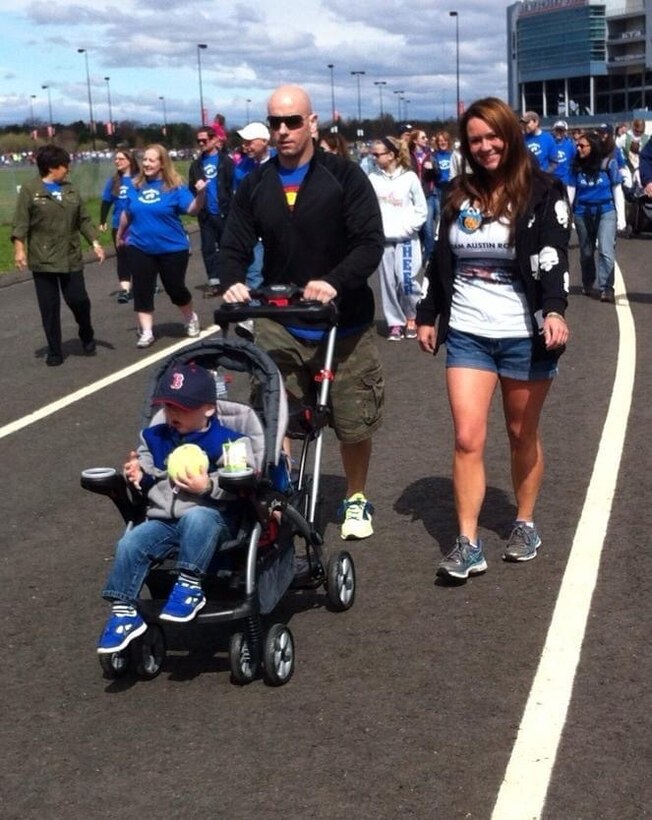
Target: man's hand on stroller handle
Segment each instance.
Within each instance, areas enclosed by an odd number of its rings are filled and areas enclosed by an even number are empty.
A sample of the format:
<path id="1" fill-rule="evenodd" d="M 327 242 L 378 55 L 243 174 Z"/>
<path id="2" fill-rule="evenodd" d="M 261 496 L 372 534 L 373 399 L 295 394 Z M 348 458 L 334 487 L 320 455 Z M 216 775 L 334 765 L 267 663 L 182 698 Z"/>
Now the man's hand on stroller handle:
<path id="1" fill-rule="evenodd" d="M 251 301 L 251 295 L 248 287 L 242 283 L 236 283 L 227 289 L 223 295 L 224 302 L 231 303 L 242 303 Z"/>
<path id="2" fill-rule="evenodd" d="M 323 280 L 310 280 L 303 289 L 292 286 L 287 287 L 291 298 L 299 298 L 305 302 L 319 302 L 326 305 L 338 296 L 337 291 L 327 282 Z M 266 303 L 267 289 L 252 292 L 244 283 L 236 283 L 226 290 L 223 297 L 224 303 L 247 303 L 263 294 Z M 284 286 L 278 286 L 281 292 Z"/>
<path id="3" fill-rule="evenodd" d="M 303 297 L 306 300 L 312 300 L 327 304 L 337 297 L 337 290 L 324 280 L 310 280 L 304 288 Z"/>

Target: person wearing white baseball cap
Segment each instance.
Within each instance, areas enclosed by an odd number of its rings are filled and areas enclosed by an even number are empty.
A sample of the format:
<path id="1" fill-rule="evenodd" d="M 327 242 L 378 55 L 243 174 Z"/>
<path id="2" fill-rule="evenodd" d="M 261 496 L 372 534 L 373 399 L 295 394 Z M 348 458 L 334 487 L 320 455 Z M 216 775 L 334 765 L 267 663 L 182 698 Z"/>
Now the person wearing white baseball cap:
<path id="1" fill-rule="evenodd" d="M 237 131 L 238 135 L 245 141 L 263 140 L 269 144 L 270 134 L 268 127 L 262 122 L 255 121 L 250 123 L 240 130 Z"/>
<path id="2" fill-rule="evenodd" d="M 566 186 L 568 183 L 572 163 L 577 152 L 574 140 L 568 136 L 568 126 L 565 120 L 558 120 L 553 125 L 552 130 L 556 151 L 556 165 L 552 172 L 555 177 L 559 178 Z"/>
<path id="3" fill-rule="evenodd" d="M 275 153 L 269 146 L 271 135 L 266 123 L 255 121 L 250 123 L 236 133 L 242 138 L 242 151 L 244 155 L 236 167 L 234 177 L 234 191 L 251 171 L 267 162 Z M 259 287 L 262 283 L 263 244 L 259 241 L 254 248 L 252 260 L 246 275 L 246 284 L 251 290 Z"/>

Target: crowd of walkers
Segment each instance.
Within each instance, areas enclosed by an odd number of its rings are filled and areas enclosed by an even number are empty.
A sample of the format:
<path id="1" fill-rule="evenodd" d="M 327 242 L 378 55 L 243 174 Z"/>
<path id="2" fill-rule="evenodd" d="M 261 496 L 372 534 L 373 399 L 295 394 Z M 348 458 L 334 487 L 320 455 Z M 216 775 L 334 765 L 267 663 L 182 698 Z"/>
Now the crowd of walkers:
<path id="1" fill-rule="evenodd" d="M 640 120 L 617 135 L 609 125 L 571 132 L 561 119 L 546 133 L 535 111 L 517 115 L 497 97 L 477 100 L 460 119 L 458 139 L 443 129 L 431 135 L 419 128 L 384 136 L 354 151 L 338 133 L 319 132 L 309 96 L 298 86 L 283 86 L 270 97 L 267 122 L 251 122 L 238 132 L 238 151 L 229 155 L 223 119 L 197 130 L 197 149 L 186 184 L 163 145 L 148 145 L 139 161 L 126 147 L 115 151 L 115 172 L 103 188 L 100 231 L 107 230 L 109 213 L 116 252 L 120 303 L 134 303 L 140 349 L 155 343 L 154 306 L 158 280 L 181 314 L 187 337 L 200 335 L 200 321 L 185 281 L 190 242 L 182 216 L 198 216 L 208 297 L 221 296 L 227 301 L 248 301 L 257 286 L 284 283 L 303 287 L 306 298 L 339 302 L 340 320 L 335 355 L 331 418 L 339 444 L 347 488 L 342 505 L 342 539 L 363 539 L 373 534 L 373 507 L 365 495 L 374 432 L 382 425 L 385 384 L 374 331 L 374 298 L 369 282 L 377 272 L 388 340 L 416 339 L 421 350 L 433 354 L 446 347 L 446 383 L 454 425 L 453 482 L 459 536 L 437 570 L 443 580 L 462 581 L 488 568 L 477 525 L 485 493 L 484 454 L 492 397 L 501 390 L 517 514 L 501 558 L 521 563 L 535 558 L 543 540 L 535 521 L 535 507 L 544 472 L 539 418 L 570 334 L 565 315 L 570 284 L 567 248 L 573 222 L 579 239 L 582 292 L 613 303 L 616 235 L 625 224 L 625 196 L 652 194 L 652 145 Z M 63 364 L 59 292 L 76 317 L 83 352 L 96 354 L 89 301 L 84 285 L 80 235 L 88 239 L 101 263 L 104 253 L 79 194 L 67 177 L 71 156 L 50 144 L 37 152 L 38 177 L 19 193 L 12 236 L 17 267 L 32 270 L 47 344 L 47 365 Z M 310 388 L 321 330 L 260 321 L 254 329 L 256 342 L 275 356 L 292 400 L 301 402 Z"/>

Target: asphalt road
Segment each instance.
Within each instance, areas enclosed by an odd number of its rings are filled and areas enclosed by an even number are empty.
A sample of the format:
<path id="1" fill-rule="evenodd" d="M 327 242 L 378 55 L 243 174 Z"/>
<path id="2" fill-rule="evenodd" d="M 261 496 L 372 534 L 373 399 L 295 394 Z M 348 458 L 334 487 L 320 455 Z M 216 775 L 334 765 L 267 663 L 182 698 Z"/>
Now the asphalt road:
<path id="1" fill-rule="evenodd" d="M 612 394 L 620 339 L 615 307 L 572 293 L 569 315 L 573 336 L 545 410 L 543 430 L 548 465 L 537 518 L 545 542 L 536 561 L 514 566 L 500 561 L 501 540 L 513 515 L 505 434 L 498 400 L 494 406 L 487 457 L 489 486 L 481 523 L 489 564 L 488 573 L 456 588 L 434 584 L 434 569 L 455 536 L 450 474 L 451 426 L 444 387 L 443 357 L 429 358 L 413 342 L 379 343 L 387 374 L 387 419 L 376 443 L 368 492 L 376 507 L 374 538 L 352 546 L 358 573 L 358 599 L 348 614 L 329 613 L 320 596 L 287 600 L 284 607 L 296 640 L 297 666 L 293 680 L 283 688 L 231 685 L 221 633 L 191 626 L 170 634 L 171 649 L 162 674 L 152 682 L 109 682 L 102 678 L 94 646 L 108 609 L 99 596 L 121 522 L 110 501 L 80 490 L 79 473 L 84 466 L 119 465 L 136 439 L 149 371 L 141 369 L 11 433 L 6 425 L 183 339 L 183 328 L 164 294 L 157 298 L 157 344 L 148 351 L 137 351 L 132 307 L 116 305 L 114 262 L 86 268 L 99 349 L 96 358 L 83 357 L 69 313 L 64 309 L 65 364 L 47 369 L 33 286 L 29 281 L 2 288 L 0 456 L 5 474 L 2 496 L 2 629 L 5 658 L 0 674 L 2 702 L 1 818 L 189 817 L 333 820 L 379 818 L 491 818 L 549 629 L 572 544 L 595 538 L 590 526 L 575 539 Z M 651 301 L 650 239 L 619 241 L 618 253 L 636 329 L 636 380 L 623 451 L 599 569 L 565 723 L 540 816 L 553 820 L 636 820 L 650 815 L 650 678 L 650 559 Z M 327 437 L 323 478 L 328 494 L 327 546 L 340 548 L 334 511 L 343 487 L 334 439 Z M 215 300 L 201 300 L 201 261 L 193 254 L 190 277 L 202 320 L 209 322 Z M 503 817 L 534 817 L 517 798 Z M 572 607 L 564 616 L 570 631 L 576 621 Z M 610 510 L 608 493 L 595 509 Z M 575 581 L 586 578 L 581 563 Z M 572 279 L 579 281 L 575 256 Z"/>

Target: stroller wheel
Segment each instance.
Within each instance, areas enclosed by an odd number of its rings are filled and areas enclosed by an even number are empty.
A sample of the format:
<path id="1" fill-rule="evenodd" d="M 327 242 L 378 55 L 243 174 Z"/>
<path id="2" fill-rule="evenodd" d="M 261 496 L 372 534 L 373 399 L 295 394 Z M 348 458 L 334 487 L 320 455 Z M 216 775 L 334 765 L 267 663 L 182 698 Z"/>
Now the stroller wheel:
<path id="1" fill-rule="evenodd" d="M 251 682 L 255 679 L 257 672 L 257 665 L 252 657 L 247 639 L 244 633 L 240 632 L 236 632 L 231 636 L 229 650 L 229 655 L 231 670 L 231 678 L 232 682 L 238 685 L 245 685 Z"/>
<path id="2" fill-rule="evenodd" d="M 281 686 L 287 683 L 293 675 L 294 669 L 294 642 L 292 634 L 289 628 L 283 624 L 275 623 L 269 630 L 266 637 L 264 647 L 263 676 L 265 683 L 271 686 Z"/>
<path id="3" fill-rule="evenodd" d="M 353 604 L 355 599 L 356 583 L 355 566 L 351 555 L 346 551 L 342 551 L 330 558 L 328 564 L 328 575 L 326 585 L 326 589 L 330 605 L 336 611 L 347 611 Z"/>
<path id="4" fill-rule="evenodd" d="M 133 641 L 130 646 L 132 660 L 136 674 L 141 678 L 147 680 L 153 679 L 161 672 L 166 653 L 166 643 L 163 629 L 157 624 L 149 624 L 147 631 L 140 637 Z"/>
<path id="5" fill-rule="evenodd" d="M 126 675 L 129 670 L 130 664 L 130 658 L 129 647 L 121 651 L 110 654 L 102 654 L 98 655 L 100 665 L 106 679 L 117 679 Z"/>

